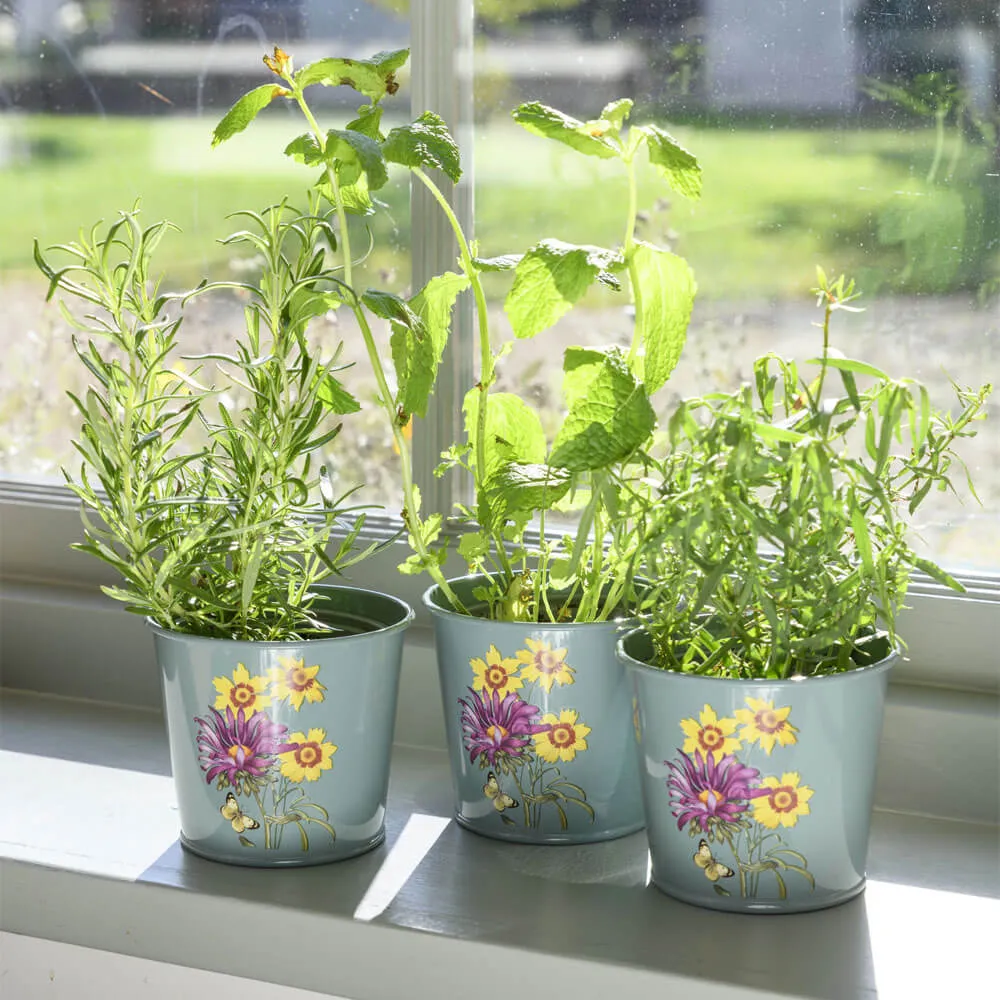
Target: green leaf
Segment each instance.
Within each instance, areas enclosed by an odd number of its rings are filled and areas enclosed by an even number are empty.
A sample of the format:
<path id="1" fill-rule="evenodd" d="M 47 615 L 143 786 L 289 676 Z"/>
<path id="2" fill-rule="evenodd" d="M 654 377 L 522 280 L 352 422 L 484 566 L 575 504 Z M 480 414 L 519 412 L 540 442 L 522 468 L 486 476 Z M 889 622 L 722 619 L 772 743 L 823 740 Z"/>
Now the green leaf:
<path id="1" fill-rule="evenodd" d="M 317 391 L 317 397 L 321 401 L 328 411 L 338 415 L 351 413 L 360 411 L 361 407 L 356 398 L 333 375 L 328 373 L 323 379 Z"/>
<path id="2" fill-rule="evenodd" d="M 323 155 L 316 139 L 311 133 L 304 133 L 292 140 L 284 149 L 284 154 L 298 162 L 310 166 L 324 163 Z"/>
<path id="3" fill-rule="evenodd" d="M 866 520 L 863 512 L 857 503 L 856 498 L 852 492 L 849 497 L 851 521 L 856 547 L 865 571 L 870 574 L 875 573 L 871 541 Z"/>
<path id="4" fill-rule="evenodd" d="M 473 258 L 472 263 L 476 270 L 482 272 L 500 272 L 514 269 L 524 256 L 521 254 L 507 254 L 491 258 Z"/>
<path id="5" fill-rule="evenodd" d="M 605 468 L 628 457 L 647 440 L 655 427 L 655 414 L 641 384 L 630 370 L 620 351 L 614 351 L 605 356 L 596 376 L 589 385 L 585 394 L 576 400 L 554 442 L 550 463 L 576 472 Z"/>
<path id="6" fill-rule="evenodd" d="M 637 127 L 646 137 L 649 159 L 652 164 L 676 192 L 692 200 L 699 200 L 702 190 L 702 171 L 695 156 L 678 143 L 669 133 L 655 125 L 646 125 Z"/>
<path id="7" fill-rule="evenodd" d="M 358 117 L 347 124 L 346 129 L 361 133 L 380 143 L 385 140 L 381 130 L 382 106 L 377 104 L 370 104 L 359 108 Z"/>
<path id="8" fill-rule="evenodd" d="M 246 129 L 259 113 L 277 97 L 288 95 L 289 91 L 279 85 L 267 84 L 250 91 L 238 99 L 215 128 L 212 138 L 212 148 Z"/>
<path id="9" fill-rule="evenodd" d="M 603 133 L 594 126 L 577 120 L 539 102 L 535 101 L 522 104 L 512 112 L 512 116 L 517 123 L 532 133 L 558 141 L 585 154 L 602 158 L 613 158 L 620 155 L 614 144 L 603 137 Z"/>
<path id="10" fill-rule="evenodd" d="M 377 190 L 387 183 L 388 175 L 382 150 L 378 142 L 363 133 L 344 129 L 346 130 L 331 130 L 327 133 L 326 160 L 334 159 L 365 173 L 369 190 Z"/>
<path id="11" fill-rule="evenodd" d="M 683 258 L 646 243 L 638 243 L 635 248 L 631 272 L 636 306 L 637 335 L 645 350 L 643 373 L 648 394 L 652 394 L 665 384 L 681 357 L 696 293 L 696 284 L 692 270 Z"/>
<path id="12" fill-rule="evenodd" d="M 958 592 L 965 592 L 965 587 L 957 580 L 935 563 L 930 560 L 917 556 L 914 560 L 914 564 L 916 568 L 922 571 L 936 581 Z"/>
<path id="13" fill-rule="evenodd" d="M 807 439 L 805 434 L 772 424 L 761 422 L 754 422 L 754 434 L 765 440 L 773 442 L 784 442 L 798 444 Z"/>
<path id="14" fill-rule="evenodd" d="M 377 103 L 388 94 L 393 95 L 398 89 L 398 83 L 395 78 L 395 72 L 405 64 L 409 54 L 408 48 L 378 53 L 369 59 L 357 60 L 346 58 L 328 58 L 319 60 L 303 67 L 295 73 L 295 82 L 301 88 L 316 84 L 332 87 L 343 85 L 350 86 Z"/>
<path id="15" fill-rule="evenodd" d="M 457 548 L 458 554 L 470 565 L 475 563 L 489 553 L 491 545 L 490 537 L 484 532 L 478 531 L 463 535 Z"/>
<path id="16" fill-rule="evenodd" d="M 485 486 L 491 508 L 497 518 L 518 513 L 528 513 L 541 509 L 549 510 L 569 490 L 573 478 L 570 472 L 542 464 L 528 464 L 513 462 L 498 467 L 487 479 Z"/>
<path id="17" fill-rule="evenodd" d="M 563 395 L 567 409 L 572 409 L 580 399 L 585 397 L 590 386 L 597 377 L 609 353 L 618 349 L 614 348 L 605 349 L 576 346 L 569 346 L 564 352 L 563 371 Z"/>
<path id="18" fill-rule="evenodd" d="M 432 112 L 424 112 L 417 120 L 409 124 L 392 129 L 389 133 L 383 146 L 384 159 L 409 167 L 423 167 L 440 169 L 456 184 L 462 175 L 459 149 L 442 118 Z"/>
<path id="19" fill-rule="evenodd" d="M 485 478 L 499 465 L 514 461 L 528 464 L 544 462 L 547 446 L 544 430 L 537 412 L 519 397 L 509 393 L 498 392 L 489 394 L 487 406 L 485 438 Z M 483 392 L 475 387 L 466 394 L 463 407 L 467 435 L 473 446 L 471 456 L 474 465 L 477 452 L 478 410 Z"/>
<path id="20" fill-rule="evenodd" d="M 422 322 L 407 302 L 393 293 L 374 289 L 366 289 L 361 298 L 363 303 L 372 313 L 379 317 L 396 323 L 400 323 L 412 329 L 418 335 L 422 337 L 425 333 Z"/>
<path id="21" fill-rule="evenodd" d="M 413 414 L 423 417 L 436 380 L 437 372 L 450 332 L 452 310 L 459 294 L 469 286 L 469 279 L 452 271 L 431 278 L 427 285 L 409 303 L 412 314 L 420 322 L 418 327 L 406 322 L 394 322 L 390 344 L 397 381 L 397 406 L 406 417 Z"/>
<path id="22" fill-rule="evenodd" d="M 889 377 L 884 371 L 866 362 L 847 358 L 827 357 L 825 362 L 826 366 L 850 373 L 866 375 L 881 379 L 888 379 Z M 805 363 L 809 364 L 824 365 L 823 358 L 810 358 Z"/>
<path id="23" fill-rule="evenodd" d="M 625 121 L 629 116 L 635 103 L 630 99 L 624 98 L 608 103 L 601 112 L 600 118 L 611 123 L 612 126 L 616 132 L 620 131 Z"/>
<path id="24" fill-rule="evenodd" d="M 581 298 L 599 274 L 621 259 L 618 253 L 594 246 L 578 246 L 547 238 L 526 253 L 516 267 L 514 281 L 505 301 L 505 309 L 516 337 L 523 339 L 532 337 L 551 326 Z"/>

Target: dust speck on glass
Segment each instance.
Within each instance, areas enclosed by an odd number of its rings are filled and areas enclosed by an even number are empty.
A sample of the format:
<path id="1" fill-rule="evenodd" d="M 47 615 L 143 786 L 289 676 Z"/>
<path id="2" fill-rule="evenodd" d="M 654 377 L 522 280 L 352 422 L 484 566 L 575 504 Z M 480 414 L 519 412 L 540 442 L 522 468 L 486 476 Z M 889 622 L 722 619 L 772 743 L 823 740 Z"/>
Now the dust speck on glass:
<path id="1" fill-rule="evenodd" d="M 602 160 L 584 161 L 553 143 L 536 143 L 510 120 L 511 107 L 534 98 L 588 120 L 613 98 L 626 96 L 699 155 L 708 182 L 699 203 L 660 200 L 640 221 L 638 235 L 669 245 L 689 261 L 698 277 L 698 299 L 683 359 L 659 399 L 664 413 L 681 397 L 735 386 L 750 376 L 753 358 L 770 350 L 796 355 L 813 334 L 810 289 L 817 267 L 855 276 L 865 307 L 837 346 L 892 373 L 906 369 L 942 398 L 950 382 L 998 381 L 1000 352 L 1000 6 L 987 0 L 808 0 L 793 4 L 747 4 L 741 0 L 476 0 L 474 139 L 477 238 L 486 257 L 554 235 L 569 242 L 616 244 L 621 192 Z M 172 218 L 183 230 L 162 246 L 159 260 L 180 288 L 199 278 L 252 274 L 255 261 L 213 241 L 231 231 L 227 212 L 293 195 L 301 178 L 280 153 L 280 135 L 296 135 L 296 120 L 276 107 L 238 148 L 210 151 L 211 125 L 247 85 L 268 78 L 260 57 L 276 43 L 294 47 L 301 62 L 334 52 L 360 55 L 409 44 L 409 0 L 0 0 L 0 195 L 5 206 L 0 254 L 0 475 L 61 482 L 59 467 L 72 461 L 73 409 L 64 392 L 85 389 L 70 343 L 70 327 L 54 307 L 44 308 L 44 286 L 31 261 L 32 240 L 54 243 L 101 215 L 108 221 L 141 195 L 148 219 Z M 631 311 L 620 293 L 601 287 L 544 339 L 520 343 L 500 367 L 498 389 L 527 397 L 553 415 L 562 408 L 560 353 L 565 346 L 628 342 Z M 991 570 L 1000 566 L 1000 435 L 985 433 L 968 442 L 967 456 L 983 505 L 928 502 L 920 529 L 926 546 L 951 566 Z M 331 459 L 345 487 L 364 482 L 360 499 L 399 508 L 395 454 L 377 409 L 365 406 L 347 418 Z M 389 183 L 380 194 L 385 205 L 372 219 L 376 250 L 363 262 L 376 286 L 407 290 L 411 271 L 408 185 Z M 197 304 L 188 314 L 185 348 L 193 354 L 209 352 L 243 316 L 236 295 Z M 310 335 L 346 344 L 346 361 L 364 359 L 348 317 L 332 315 L 316 319 Z M 503 287 L 487 285 L 497 331 L 504 331 Z M 639 203 L 651 202 L 652 175 L 640 178 Z M 330 89 L 325 100 L 351 102 L 353 95 Z M 360 400 L 375 389 L 355 382 Z"/>

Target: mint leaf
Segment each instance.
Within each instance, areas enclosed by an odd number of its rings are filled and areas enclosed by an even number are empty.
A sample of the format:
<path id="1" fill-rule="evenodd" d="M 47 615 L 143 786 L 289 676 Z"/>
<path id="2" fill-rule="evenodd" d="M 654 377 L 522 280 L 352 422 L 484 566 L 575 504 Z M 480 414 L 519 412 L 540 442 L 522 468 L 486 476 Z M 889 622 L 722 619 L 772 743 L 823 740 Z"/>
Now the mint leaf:
<path id="1" fill-rule="evenodd" d="M 629 116 L 634 105 L 633 101 L 627 98 L 623 98 L 607 104 L 601 112 L 600 118 L 611 123 L 612 126 L 616 132 L 620 131 L 625 121 Z"/>
<path id="2" fill-rule="evenodd" d="M 540 419 L 535 410 L 517 396 L 509 393 L 498 392 L 489 394 L 487 406 L 485 444 L 485 462 L 487 475 L 499 465 L 512 461 L 535 463 L 544 461 L 547 445 Z M 463 406 L 467 436 L 472 445 L 471 460 L 475 466 L 477 452 L 478 412 L 483 393 L 478 387 L 467 392 Z"/>
<path id="3" fill-rule="evenodd" d="M 505 310 L 517 338 L 530 338 L 551 326 L 581 298 L 596 278 L 621 259 L 619 254 L 594 246 L 577 246 L 550 239 L 541 242 L 526 253 L 516 267 L 514 282 L 505 300 Z"/>
<path id="4" fill-rule="evenodd" d="M 443 119 L 432 112 L 424 112 L 417 120 L 409 124 L 392 129 L 386 138 L 383 148 L 385 159 L 409 167 L 424 167 L 441 169 L 453 182 L 458 182 L 462 174 L 459 150 Z"/>
<path id="5" fill-rule="evenodd" d="M 696 291 L 696 284 L 692 270 L 683 258 L 640 241 L 636 246 L 633 261 L 634 294 L 636 305 L 637 336 L 645 348 L 644 375 L 647 393 L 652 394 L 666 382 L 679 361 L 684 346 Z"/>
<path id="6" fill-rule="evenodd" d="M 216 127 L 213 133 L 211 146 L 214 147 L 246 129 L 259 113 L 277 97 L 288 95 L 289 91 L 279 85 L 267 84 L 250 91 L 237 100 Z"/>
<path id="7" fill-rule="evenodd" d="M 284 150 L 284 154 L 299 163 L 312 166 L 324 163 L 324 158 L 317 141 L 311 133 L 305 133 L 292 140 Z"/>
<path id="8" fill-rule="evenodd" d="M 576 472 L 605 468 L 628 457 L 649 437 L 655 426 L 655 415 L 641 384 L 630 370 L 621 351 L 615 350 L 605 356 L 585 394 L 577 398 L 555 440 L 550 460 L 551 464 Z"/>
<path id="9" fill-rule="evenodd" d="M 421 337 L 425 335 L 422 322 L 406 301 L 392 293 L 374 289 L 366 289 L 362 296 L 362 302 L 375 315 L 393 322 L 400 323 L 408 327 Z"/>
<path id="10" fill-rule="evenodd" d="M 490 500 L 493 514 L 497 520 L 504 519 L 514 514 L 527 514 L 540 509 L 550 510 L 568 491 L 572 483 L 572 474 L 565 470 L 538 463 L 527 464 L 512 462 L 498 467 L 489 477 L 485 485 L 486 492 Z"/>
<path id="11" fill-rule="evenodd" d="M 358 117 L 347 124 L 344 128 L 364 134 L 381 143 L 385 138 L 380 129 L 382 113 L 382 105 L 370 104 L 361 107 L 358 112 Z"/>
<path id="12" fill-rule="evenodd" d="M 363 133 L 350 130 L 330 130 L 327 135 L 326 159 L 333 158 L 347 165 L 355 165 L 367 176 L 367 186 L 369 190 L 377 190 L 386 184 L 388 177 L 387 170 L 379 143 Z"/>
<path id="13" fill-rule="evenodd" d="M 324 378 L 317 392 L 318 398 L 330 412 L 341 415 L 360 411 L 361 407 L 357 400 L 333 375 L 328 373 Z"/>
<path id="14" fill-rule="evenodd" d="M 390 345 L 398 385 L 396 405 L 407 418 L 412 414 L 423 417 L 436 380 L 437 371 L 449 336 L 452 311 L 458 295 L 469 286 L 469 280 L 463 275 L 447 272 L 431 279 L 424 288 L 410 302 L 410 309 L 421 325 L 415 328 L 411 323 L 394 322 Z"/>
<path id="15" fill-rule="evenodd" d="M 515 121 L 530 132 L 558 141 L 585 154 L 602 158 L 613 158 L 619 155 L 618 150 L 593 124 L 589 125 L 552 108 L 535 101 L 522 104 L 511 113 Z"/>
<path id="16" fill-rule="evenodd" d="M 521 254 L 508 254 L 490 258 L 483 258 L 473 257 L 472 262 L 477 271 L 484 272 L 499 272 L 514 269 L 524 256 Z"/>
<path id="17" fill-rule="evenodd" d="M 678 143 L 669 133 L 655 125 L 646 125 L 637 127 L 646 137 L 650 161 L 676 192 L 692 200 L 700 198 L 702 187 L 702 171 L 695 156 Z"/>
<path id="18" fill-rule="evenodd" d="M 296 72 L 294 78 L 297 85 L 302 88 L 315 84 L 333 87 L 343 85 L 350 86 L 377 103 L 388 94 L 395 94 L 399 86 L 394 73 L 405 64 L 409 54 L 408 48 L 386 52 L 381 52 L 368 59 L 356 60 L 345 58 L 325 58 L 307 65 Z"/>
<path id="19" fill-rule="evenodd" d="M 609 352 L 618 348 L 605 349 L 575 346 L 570 346 L 564 351 L 563 371 L 564 369 L 563 388 L 564 399 L 567 409 L 571 410 L 581 398 L 585 398 L 590 386 L 600 373 Z"/>

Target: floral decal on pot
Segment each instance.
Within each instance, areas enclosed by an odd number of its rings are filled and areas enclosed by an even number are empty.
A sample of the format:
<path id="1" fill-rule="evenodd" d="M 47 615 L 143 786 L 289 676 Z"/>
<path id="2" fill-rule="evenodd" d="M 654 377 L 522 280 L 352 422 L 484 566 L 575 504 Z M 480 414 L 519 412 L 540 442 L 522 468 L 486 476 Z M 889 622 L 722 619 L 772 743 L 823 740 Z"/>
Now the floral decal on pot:
<path id="1" fill-rule="evenodd" d="M 539 829 L 545 809 L 556 812 L 562 830 L 569 828 L 568 807 L 580 809 L 594 822 L 595 814 L 584 789 L 564 778 L 561 765 L 569 763 L 588 748 L 587 737 L 592 730 L 580 720 L 578 711 L 567 708 L 544 714 L 536 704 L 556 686 L 573 685 L 575 672 L 565 659 L 567 650 L 528 638 L 514 657 L 506 657 L 492 644 L 484 658 L 473 657 L 470 661 L 473 676 L 468 698 L 460 698 L 463 743 L 473 763 L 477 762 L 486 775 L 482 790 L 505 825 Z"/>
<path id="2" fill-rule="evenodd" d="M 805 856 L 789 847 L 778 831 L 792 828 L 810 813 L 809 801 L 814 793 L 796 771 L 766 776 L 749 759 L 758 747 L 770 758 L 773 751 L 796 744 L 799 730 L 789 722 L 790 707 L 776 707 L 770 702 L 747 697 L 745 708 L 735 710 L 734 718 L 720 718 L 708 703 L 697 717 L 679 722 L 685 739 L 676 759 L 664 762 L 671 772 L 667 782 L 672 812 L 679 830 L 686 829 L 698 846 L 691 859 L 719 895 L 728 896 L 738 889 L 741 898 L 756 898 L 762 877 L 773 880 L 780 899 L 787 898 L 786 876 L 790 872 L 806 880 L 811 890 L 816 887 Z"/>
<path id="3" fill-rule="evenodd" d="M 279 849 L 286 827 L 296 827 L 302 851 L 308 851 L 310 827 L 316 827 L 336 839 L 327 811 L 309 798 L 302 784 L 315 782 L 332 769 L 337 746 L 328 740 L 325 730 L 316 728 L 289 733 L 287 726 L 274 722 L 267 711 L 271 706 L 285 701 L 297 712 L 306 703 L 323 702 L 325 689 L 318 679 L 319 665 L 306 667 L 302 659 L 279 657 L 279 665 L 262 676 L 251 676 L 245 665 L 238 663 L 231 677 L 216 677 L 212 682 L 218 696 L 205 717 L 196 717 L 199 762 L 207 782 L 226 792 L 218 811 L 230 824 L 241 845 L 249 848 L 261 845 L 266 849 Z"/>

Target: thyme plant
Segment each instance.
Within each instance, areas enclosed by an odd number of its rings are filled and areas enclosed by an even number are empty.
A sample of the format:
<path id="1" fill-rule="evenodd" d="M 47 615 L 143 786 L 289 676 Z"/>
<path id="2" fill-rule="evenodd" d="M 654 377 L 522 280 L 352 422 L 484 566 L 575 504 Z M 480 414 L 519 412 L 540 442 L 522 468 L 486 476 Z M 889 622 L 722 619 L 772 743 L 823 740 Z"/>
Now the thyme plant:
<path id="1" fill-rule="evenodd" d="M 932 490 L 953 491 L 952 466 L 961 462 L 953 446 L 974 434 L 992 386 L 957 390 L 954 411 L 935 409 L 924 386 L 911 378 L 895 378 L 867 362 L 848 358 L 831 344 L 831 317 L 838 311 L 856 311 L 854 282 L 831 281 L 819 270 L 818 304 L 823 309 L 821 354 L 803 365 L 770 353 L 755 361 L 753 385 L 682 401 L 668 422 L 669 452 L 662 460 L 647 459 L 651 492 L 633 494 L 644 509 L 636 555 L 637 569 L 652 580 L 644 608 L 657 666 L 670 670 L 738 678 L 782 678 L 839 672 L 880 660 L 899 644 L 897 619 L 912 571 L 921 570 L 956 591 L 963 587 L 935 562 L 919 555 L 912 544 L 910 520 Z"/>
<path id="2" fill-rule="evenodd" d="M 567 145 L 579 153 L 620 163 L 626 192 L 622 247 L 575 246 L 547 239 L 522 254 L 484 258 L 464 232 L 433 175 L 437 170 L 454 182 L 462 176 L 458 149 L 440 116 L 427 112 L 384 135 L 380 128 L 383 100 L 398 89 L 396 74 L 407 58 L 407 50 L 379 54 L 367 60 L 323 59 L 296 70 L 290 57 L 277 47 L 264 61 L 281 82 L 256 88 L 237 101 L 215 129 L 215 144 L 241 132 L 272 100 L 281 99 L 298 106 L 310 130 L 287 145 L 286 155 L 322 171 L 314 187 L 333 205 L 338 224 L 342 299 L 356 318 L 401 461 L 403 516 L 413 554 L 400 568 L 405 573 L 427 572 L 456 609 L 468 612 L 445 579 L 445 512 L 423 512 L 413 475 L 407 428 L 412 418 L 424 416 L 450 330 L 451 313 L 457 296 L 468 289 L 474 297 L 479 351 L 479 379 L 465 398 L 465 438 L 447 450 L 439 474 L 457 466 L 472 474 L 476 504 L 458 511 L 467 526 L 457 548 L 472 570 L 486 576 L 479 596 L 491 615 L 505 619 L 598 621 L 633 603 L 630 563 L 633 523 L 620 506 L 612 483 L 647 441 L 656 423 L 649 397 L 666 382 L 681 353 L 695 293 L 692 272 L 680 257 L 635 237 L 638 198 L 637 166 L 641 150 L 674 190 L 696 199 L 702 178 L 696 159 L 655 124 L 625 127 L 633 102 L 623 99 L 608 105 L 597 119 L 584 123 L 535 102 L 518 107 L 513 118 L 528 130 Z M 549 328 L 596 283 L 619 290 L 629 287 L 637 316 L 629 348 L 569 348 L 564 354 L 565 421 L 550 443 L 536 413 L 516 395 L 493 391 L 498 363 L 513 345 L 505 341 L 494 351 L 482 274 L 508 271 L 514 276 L 505 306 L 516 340 L 530 338 Z M 349 216 L 373 212 L 372 193 L 388 182 L 387 163 L 401 164 L 434 197 L 452 228 L 459 250 L 457 269 L 437 276 L 407 301 L 380 290 L 355 288 Z M 343 129 L 322 129 L 311 108 L 305 91 L 316 85 L 352 87 L 369 100 Z M 551 539 L 544 518 L 571 497 L 583 511 L 577 532 Z M 380 356 L 372 329 L 373 317 L 391 323 L 391 364 Z M 527 528 L 537 517 L 542 542 L 528 545 Z"/>
<path id="3" fill-rule="evenodd" d="M 116 222 L 49 251 L 67 262 L 58 267 L 35 245 L 35 261 L 49 280 L 49 299 L 58 291 L 88 304 L 92 312 L 79 318 L 63 306 L 64 315 L 80 334 L 72 342 L 93 380 L 83 397 L 72 396 L 82 423 L 75 446 L 83 461 L 76 476 L 64 470 L 69 485 L 83 503 L 85 541 L 75 547 L 108 562 L 122 576 L 122 584 L 103 591 L 163 627 L 196 635 L 259 640 L 289 639 L 330 628 L 311 613 L 315 584 L 367 554 L 354 549 L 363 514 L 333 555 L 326 550 L 333 527 L 352 508 L 336 495 L 319 457 L 340 430 L 329 418 L 359 408 L 340 382 L 336 355 L 323 360 L 305 336 L 308 320 L 330 308 L 333 283 L 325 270 L 325 251 L 336 243 L 333 226 L 315 202 L 306 213 L 282 204 L 260 213 L 242 212 L 249 226 L 228 241 L 253 248 L 263 261 L 260 281 L 240 286 L 247 295 L 245 335 L 236 338 L 231 350 L 194 359 L 219 363 L 245 401 L 238 406 L 201 380 L 202 367 L 187 374 L 177 352 L 183 313 L 167 309 L 184 298 L 163 293 L 151 265 L 156 247 L 172 226 L 164 221 L 143 229 L 136 209 L 122 213 Z M 222 286 L 205 284 L 194 295 Z"/>

